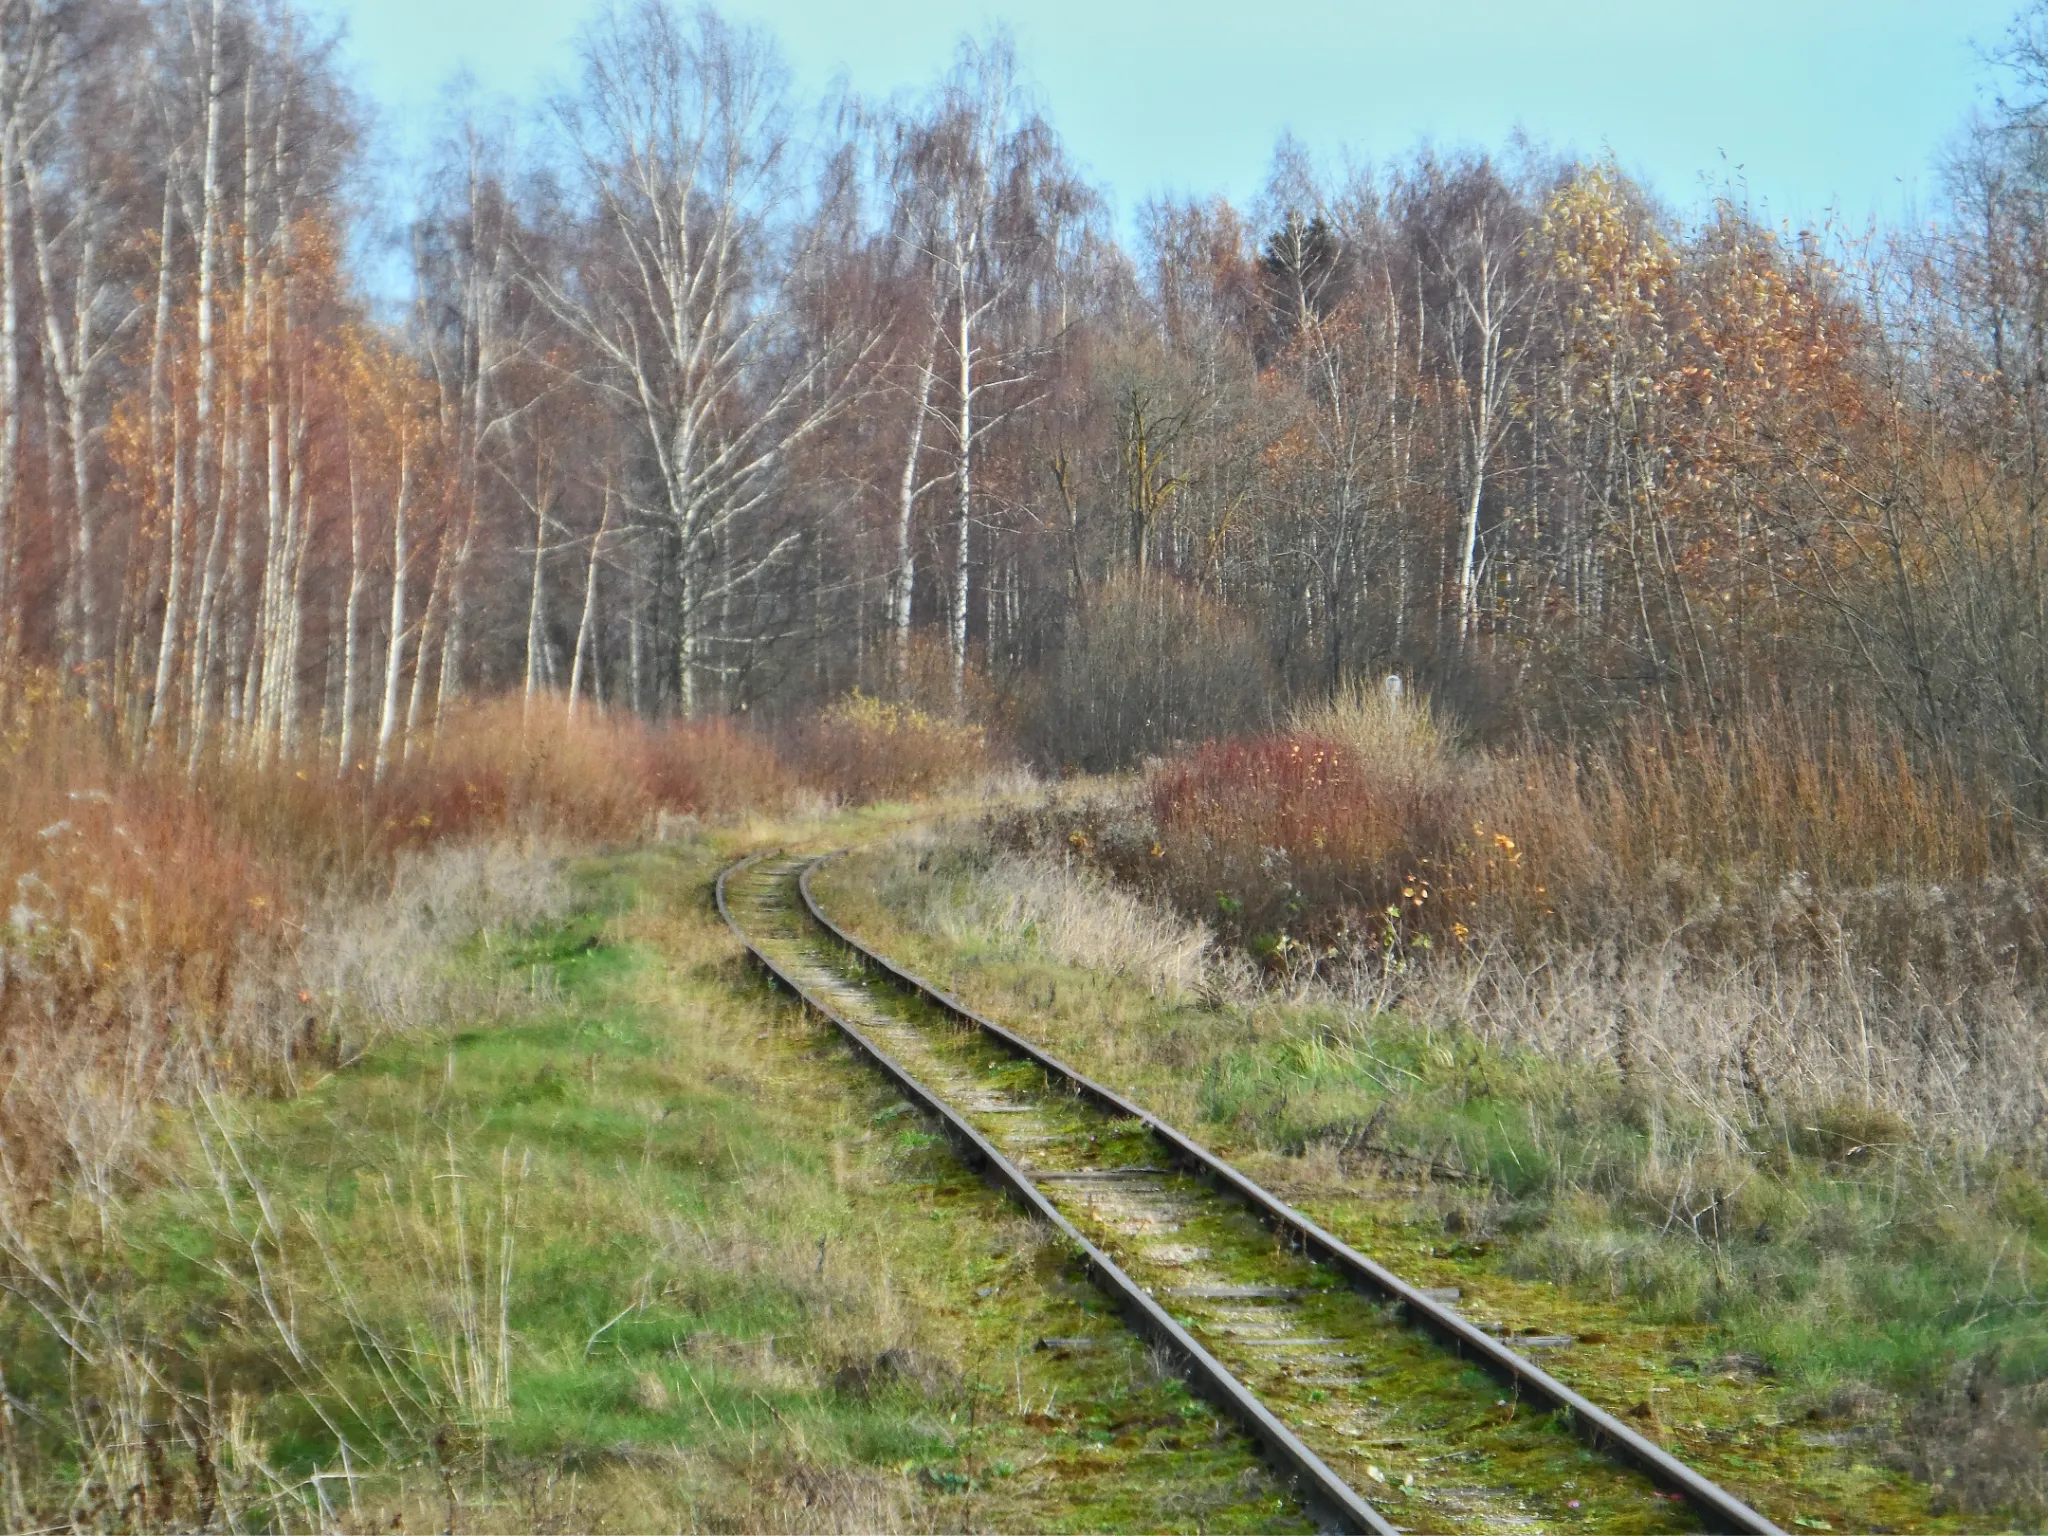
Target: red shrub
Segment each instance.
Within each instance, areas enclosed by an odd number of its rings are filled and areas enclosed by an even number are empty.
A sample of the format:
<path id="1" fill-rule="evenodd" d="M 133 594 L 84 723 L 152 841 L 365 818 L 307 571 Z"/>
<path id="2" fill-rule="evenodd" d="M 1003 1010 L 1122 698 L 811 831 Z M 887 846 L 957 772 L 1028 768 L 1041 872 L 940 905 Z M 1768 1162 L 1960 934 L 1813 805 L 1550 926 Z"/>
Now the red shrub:
<path id="1" fill-rule="evenodd" d="M 0 704 L 0 890 L 4 890 L 4 926 L 0 926 L 0 1091 L 8 1087 L 19 1052 L 55 1032 L 88 1037 L 136 1017 L 220 1006 L 239 953 L 280 938 L 292 917 L 296 885 L 237 827 L 218 818 L 175 767 L 151 765 L 130 769 L 107 747 L 103 736 L 47 679 L 13 679 Z"/>
<path id="2" fill-rule="evenodd" d="M 1282 939 L 1325 945 L 1347 935 L 1375 944 L 1396 933 L 1447 931 L 1456 920 L 1453 869 L 1461 849 L 1464 797 L 1455 783 L 1388 779 L 1374 775 L 1354 752 L 1337 742 L 1301 733 L 1277 737 L 1211 743 L 1154 771 L 1149 784 L 1152 814 L 1160 835 L 1155 856 L 1159 874 L 1181 906 L 1207 909 L 1226 931 L 1268 946 Z"/>
<path id="3" fill-rule="evenodd" d="M 1577 755 L 1543 749 L 1458 759 L 1438 750 L 1388 751 L 1311 732 L 1208 744 L 1156 768 L 1148 781 L 1150 829 L 1139 839 L 1084 825 L 1070 833 L 1074 845 L 1257 949 L 1303 959 L 1302 946 L 1401 950 L 1479 937 L 1537 951 L 1556 940 L 1627 947 L 1678 939 L 1689 954 L 1837 955 L 1845 942 L 1880 973 L 2048 972 L 2040 867 L 1997 799 L 1868 722 L 1763 712 L 1723 727 L 1674 731 L 1648 724 Z M 1968 921 L 1944 914 L 1959 902 L 1971 909 Z"/>
<path id="4" fill-rule="evenodd" d="M 797 787 L 797 778 L 767 740 L 724 719 L 643 731 L 641 749 L 643 781 L 651 798 L 662 807 L 705 815 L 724 815 L 746 810 L 778 808 L 786 804 Z"/>

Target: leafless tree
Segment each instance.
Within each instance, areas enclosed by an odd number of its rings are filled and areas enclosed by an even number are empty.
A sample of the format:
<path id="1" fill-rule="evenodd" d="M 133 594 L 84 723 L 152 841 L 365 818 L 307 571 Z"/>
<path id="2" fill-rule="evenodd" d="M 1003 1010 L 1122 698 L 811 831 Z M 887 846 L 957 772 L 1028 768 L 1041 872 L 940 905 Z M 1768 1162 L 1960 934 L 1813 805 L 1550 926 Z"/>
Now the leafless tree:
<path id="1" fill-rule="evenodd" d="M 645 0 L 600 19 L 586 41 L 584 89 L 558 107 L 589 204 L 573 279 L 531 269 L 527 278 L 558 317 L 575 330 L 600 360 L 602 384 L 636 421 L 652 468 L 652 509 L 666 520 L 676 553 L 678 673 L 683 713 L 698 711 L 707 619 L 719 602 L 786 554 L 791 538 L 755 544 L 747 537 L 770 502 L 792 446 L 827 423 L 850 399 L 853 364 L 872 342 L 857 331 L 801 338 L 795 297 L 826 257 L 818 237 L 831 224 L 807 198 L 814 154 L 796 135 L 782 68 L 765 38 L 702 10 L 686 17 L 662 0 Z"/>

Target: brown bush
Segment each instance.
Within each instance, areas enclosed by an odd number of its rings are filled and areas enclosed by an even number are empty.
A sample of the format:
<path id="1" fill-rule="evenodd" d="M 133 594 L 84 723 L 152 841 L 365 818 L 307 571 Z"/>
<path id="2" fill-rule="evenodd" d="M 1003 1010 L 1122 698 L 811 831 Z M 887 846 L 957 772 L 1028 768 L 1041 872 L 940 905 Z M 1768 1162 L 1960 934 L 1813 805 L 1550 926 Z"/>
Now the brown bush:
<path id="1" fill-rule="evenodd" d="M 2048 975 L 2048 875 L 1999 803 L 1941 764 L 1923 761 L 1867 721 L 1818 722 L 1775 711 L 1717 729 L 1638 728 L 1575 754 L 1535 746 L 1517 753 L 1455 754 L 1424 706 L 1366 695 L 1302 716 L 1290 734 L 1209 744 L 1161 763 L 1148 776 L 1137 821 L 1104 807 L 1015 822 L 1005 839 L 1021 849 L 1067 844 L 1242 942 L 1291 960 L 1501 944 L 1533 956 L 1563 943 L 1624 953 L 1660 945 L 1713 962 L 1770 958 L 1843 964 L 1886 977 Z"/>
<path id="2" fill-rule="evenodd" d="M 797 784 L 766 741 L 722 721 L 658 726 L 588 714 L 572 721 L 557 703 L 503 699 L 466 705 L 378 784 L 364 771 L 337 778 L 330 762 L 254 764 L 215 756 L 189 777 L 182 762 L 128 757 L 46 676 L 0 679 L 0 885 L 7 909 L 0 933 L 0 1149 L 17 1177 L 37 1183 L 94 1154 L 66 1141 L 89 1119 L 80 1105 L 103 1091 L 119 1102 L 98 1118 L 117 1122 L 180 1074 L 269 1081 L 307 1051 L 334 1049 L 334 1024 L 315 1020 L 333 1001 L 307 991 L 305 935 L 335 930 L 337 903 L 396 903 L 418 882 L 417 854 L 509 840 L 543 846 L 641 837 L 661 810 L 715 814 L 783 805 Z"/>
<path id="3" fill-rule="evenodd" d="M 128 769 L 47 679 L 31 677 L 0 694 L 0 800 L 8 809 L 0 825 L 0 875 L 8 904 L 5 932 L 0 934 L 0 1044 L 17 1030 L 61 1020 L 76 1028 L 101 1018 L 106 979 L 143 969 L 157 1002 L 218 994 L 226 965 L 244 934 L 271 932 L 289 916 L 290 891 L 247 836 L 213 815 L 206 799 L 189 791 L 181 774 L 152 767 Z"/>
<path id="4" fill-rule="evenodd" d="M 1454 781 L 1378 778 L 1355 751 L 1336 741 L 1297 733 L 1281 737 L 1211 744 L 1154 770 L 1147 787 L 1159 837 L 1154 861 L 1184 906 L 1213 899 L 1212 919 L 1228 934 L 1283 954 L 1294 944 L 1383 946 L 1456 920 L 1445 892 L 1464 859 L 1462 788 Z"/>
<path id="5" fill-rule="evenodd" d="M 2048 944 L 2030 888 L 2040 880 L 2024 838 L 2000 800 L 1944 764 L 1914 757 L 1899 739 L 1865 720 L 1817 720 L 1777 709 L 1721 726 L 1676 731 L 1640 726 L 1580 755 L 1536 750 L 1478 760 L 1469 770 L 1471 819 L 1482 838 L 1514 846 L 1469 870 L 1475 929 L 1524 945 L 1560 939 L 1628 948 L 1676 941 L 1685 951 L 1713 957 L 1843 958 L 1893 976 L 2048 965 Z"/>
<path id="6" fill-rule="evenodd" d="M 818 718 L 791 732 L 788 749 L 804 781 L 824 794 L 848 803 L 918 798 L 965 786 L 988 772 L 995 763 L 984 730 L 979 726 L 945 719 L 909 704 L 885 702 L 856 692 L 827 708 Z"/>
<path id="7" fill-rule="evenodd" d="M 568 716 L 557 703 L 506 698 L 465 706 L 444 724 L 429 748 L 402 762 L 372 797 L 383 833 L 399 844 L 494 835 L 505 830 L 543 830 L 574 840 L 620 841 L 644 834 L 657 810 L 713 815 L 780 807 L 795 787 L 795 780 L 768 742 L 722 719 L 653 725 L 628 716 Z"/>

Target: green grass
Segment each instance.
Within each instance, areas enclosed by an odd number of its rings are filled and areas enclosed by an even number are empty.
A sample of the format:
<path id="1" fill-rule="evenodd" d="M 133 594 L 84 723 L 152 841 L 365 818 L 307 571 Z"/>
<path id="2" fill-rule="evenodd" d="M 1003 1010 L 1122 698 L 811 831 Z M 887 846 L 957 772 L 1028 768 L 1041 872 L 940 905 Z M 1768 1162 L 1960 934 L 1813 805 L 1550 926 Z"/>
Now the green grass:
<path id="1" fill-rule="evenodd" d="M 708 906 L 728 840 L 580 864 L 576 910 L 541 932 L 479 936 L 449 963 L 509 983 L 497 1013 L 394 1039 L 289 1101 L 233 1096 L 162 1114 L 140 1172 L 110 1184 L 77 1179 L 0 1232 L 1 1490 L 7 1523 L 155 1527 L 231 1508 L 245 1525 L 504 1528 L 1272 1528 L 1296 1517 L 1241 1438 L 1134 1345 L 1086 1282 L 827 1032 L 764 989 Z M 2032 1290 L 2048 1238 L 2048 1190 L 2028 1171 L 1922 1156 L 1846 1110 L 1797 1117 L 1746 1152 L 1677 1103 L 1644 1101 L 1616 1082 L 1385 1016 L 1362 1021 L 1322 1007 L 1171 1000 L 989 935 L 942 943 L 912 926 L 920 888 L 967 872 L 878 850 L 819 882 L 855 928 L 1218 1147 L 1277 1190 L 1418 1283 L 1462 1286 L 1474 1315 L 1582 1339 L 1554 1368 L 1774 1514 L 1854 1529 L 1996 1528 L 1968 1491 L 2037 1452 L 1999 1413 L 2048 1366 L 2048 1335 Z M 878 810 L 827 828 L 751 828 L 752 839 L 886 834 L 903 814 Z M 1046 1352 L 1035 1341 L 1085 1335 L 1101 1348 Z M 1931 1490 L 1895 1470 L 1915 1445 Z"/>
<path id="2" fill-rule="evenodd" d="M 2041 1466 L 2024 1403 L 2048 1373 L 2048 1323 L 2034 1288 L 2048 1258 L 2048 1195 L 2028 1171 L 1918 1150 L 1850 1107 L 1801 1111 L 1735 1135 L 1679 1101 L 1647 1099 L 1615 1078 L 1386 1015 L 1364 1016 L 1282 1000 L 1223 1004 L 1155 997 L 1134 982 L 1060 964 L 1018 937 L 977 931 L 942 939 L 922 925 L 946 882 L 973 880 L 980 856 L 968 839 L 949 852 L 875 847 L 831 868 L 816 884 L 829 909 L 871 941 L 1212 1145 L 1415 1282 L 1461 1286 L 1480 1315 L 1592 1340 L 1559 1359 L 1555 1370 L 1616 1411 L 1639 1410 L 1665 1441 L 1781 1519 L 1829 1519 L 1836 1528 L 2001 1528 Z"/>
<path id="3" fill-rule="evenodd" d="M 445 1031 L 395 1038 L 286 1103 L 228 1097 L 164 1115 L 147 1176 L 119 1190 L 70 1185 L 18 1224 L 0 1304 L 0 1360 L 16 1410 L 7 1421 L 8 1521 L 153 1527 L 231 1510 L 243 1524 L 514 1528 L 1290 1528 L 1299 1516 L 1242 1438 L 1131 1340 L 1065 1253 L 1048 1245 L 818 1025 L 765 990 L 708 906 L 709 879 L 729 848 L 703 845 L 584 863 L 577 911 L 547 931 L 482 938 L 450 960 L 522 982 L 523 1004 Z M 1087 1336 L 1101 1347 L 1046 1352 L 1037 1339 Z"/>

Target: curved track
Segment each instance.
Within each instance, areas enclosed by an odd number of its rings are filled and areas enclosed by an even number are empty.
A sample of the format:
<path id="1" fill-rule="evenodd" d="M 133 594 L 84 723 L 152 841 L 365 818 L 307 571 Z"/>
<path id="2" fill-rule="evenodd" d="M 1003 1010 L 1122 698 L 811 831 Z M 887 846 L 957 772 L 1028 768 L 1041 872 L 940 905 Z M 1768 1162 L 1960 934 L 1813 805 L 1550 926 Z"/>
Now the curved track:
<path id="1" fill-rule="evenodd" d="M 1175 1355 L 1194 1386 L 1241 1421 L 1323 1517 L 1355 1531 L 1534 1531 L 1559 1523 L 1619 1529 L 1783 1533 L 1768 1520 L 1425 1291 L 1403 1282 L 1162 1121 L 871 950 L 825 915 L 808 887 L 818 859 L 776 854 L 742 861 L 718 877 L 717 906 L 759 964 L 843 1033 L 943 1126 L 963 1156 L 1071 1242 L 1135 1328 Z M 1603 1455 L 1574 1454 L 1566 1437 L 1576 1435 Z M 1411 1468 L 1398 1481 L 1375 1463 Z"/>

